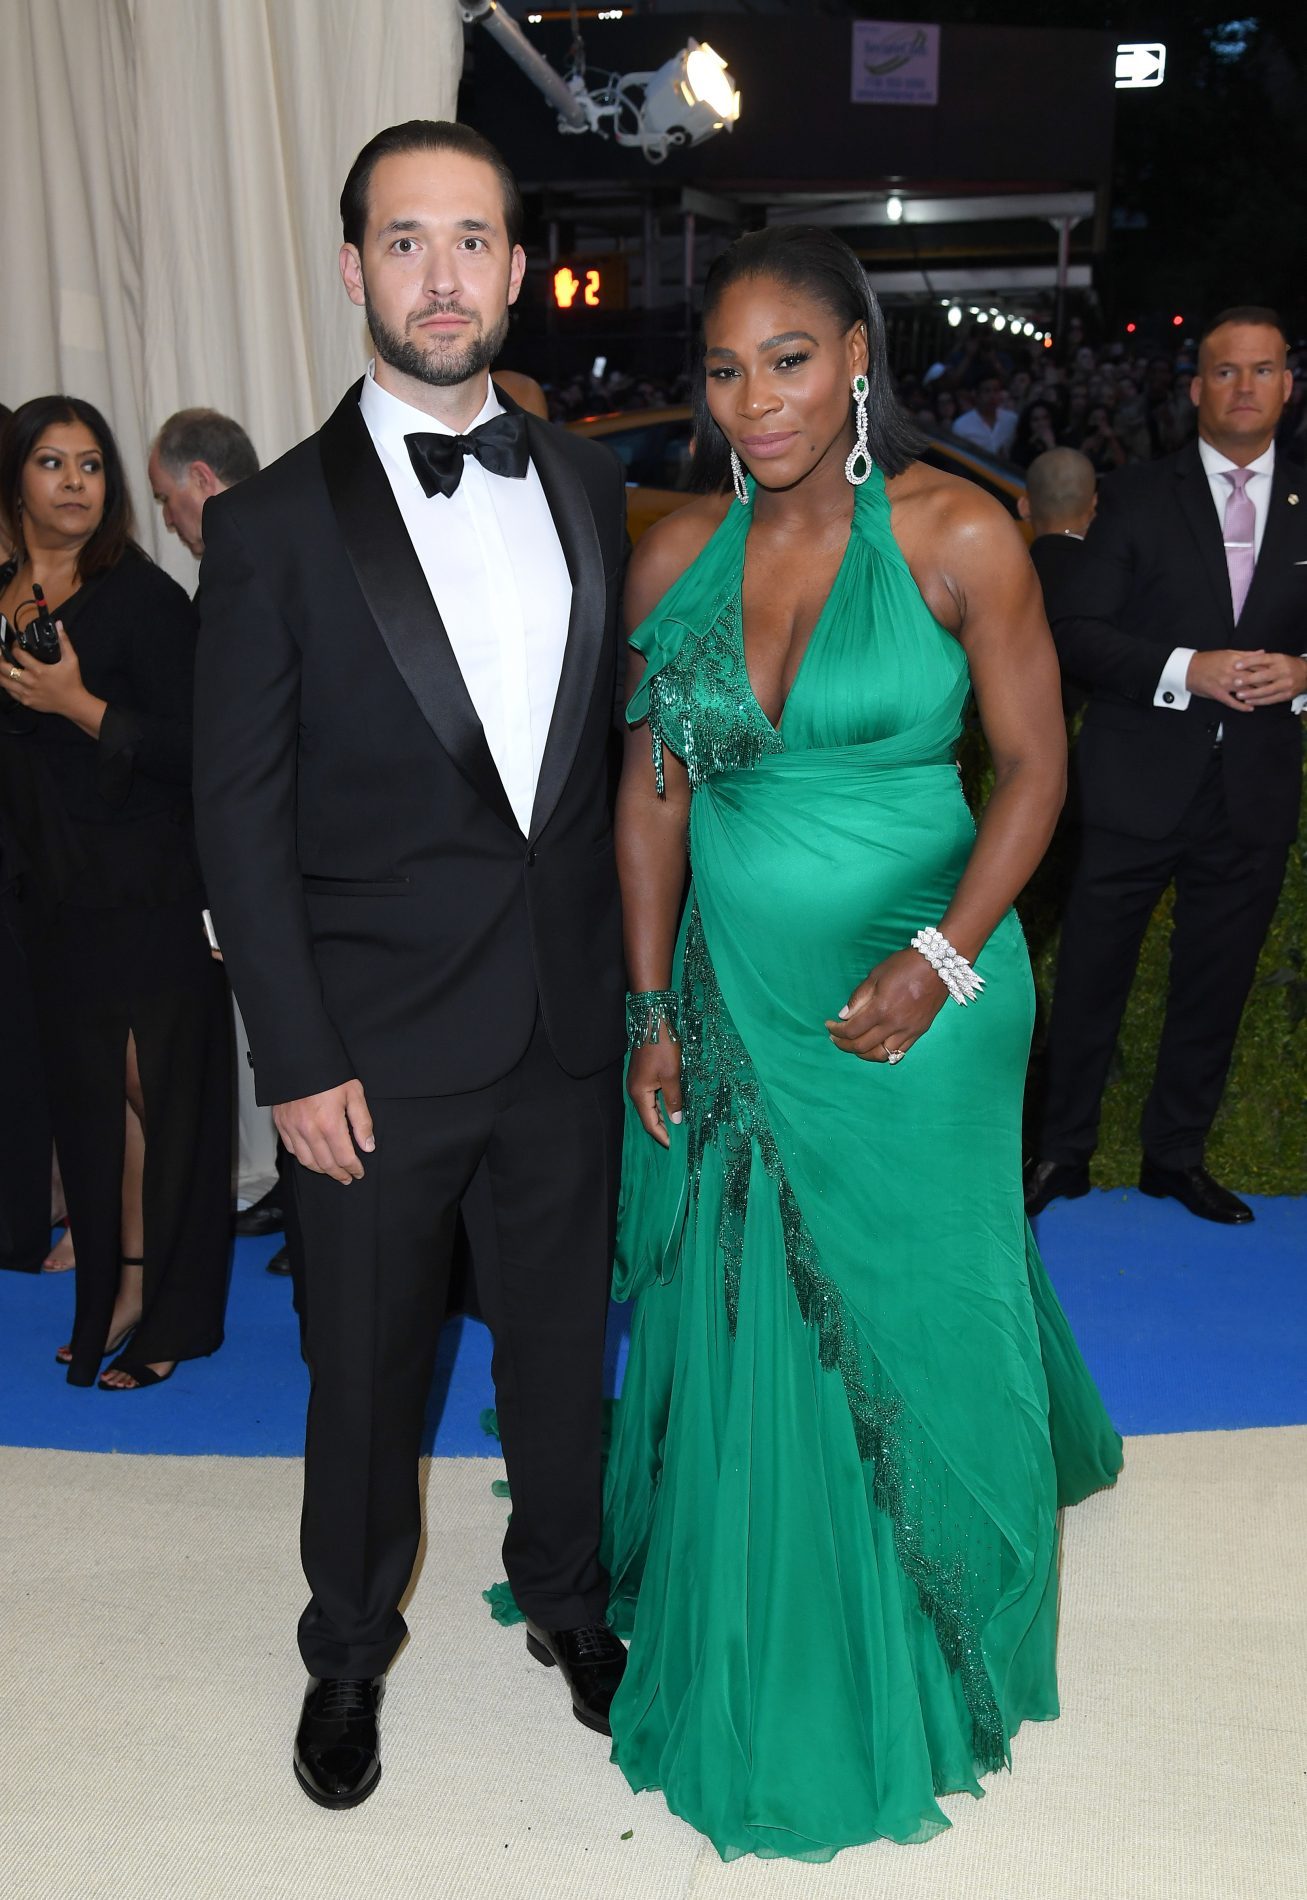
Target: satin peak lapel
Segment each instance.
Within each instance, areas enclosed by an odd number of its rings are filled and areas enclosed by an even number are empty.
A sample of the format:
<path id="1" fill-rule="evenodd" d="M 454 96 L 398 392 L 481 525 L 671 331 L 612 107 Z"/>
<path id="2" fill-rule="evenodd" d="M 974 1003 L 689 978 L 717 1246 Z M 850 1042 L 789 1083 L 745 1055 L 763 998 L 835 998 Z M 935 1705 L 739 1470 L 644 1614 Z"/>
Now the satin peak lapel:
<path id="1" fill-rule="evenodd" d="M 356 383 L 321 430 L 318 441 L 325 482 L 347 552 L 365 600 L 394 663 L 439 742 L 463 774 L 513 830 L 521 834 L 441 618 L 358 404 L 360 385 Z"/>
<path id="2" fill-rule="evenodd" d="M 565 652 L 531 817 L 530 837 L 538 837 L 552 815 L 572 767 L 582 733 L 603 648 L 606 618 L 606 587 L 602 553 L 586 489 L 559 442 L 557 428 L 528 415 L 528 439 L 531 457 L 539 475 L 561 544 L 572 585 L 572 600 Z"/>
<path id="3" fill-rule="evenodd" d="M 1233 629 L 1233 608 L 1228 567 L 1226 563 L 1221 516 L 1214 505 L 1210 483 L 1195 445 L 1190 444 L 1177 458 L 1175 468 L 1179 501 L 1202 556 L 1217 614 Z"/>

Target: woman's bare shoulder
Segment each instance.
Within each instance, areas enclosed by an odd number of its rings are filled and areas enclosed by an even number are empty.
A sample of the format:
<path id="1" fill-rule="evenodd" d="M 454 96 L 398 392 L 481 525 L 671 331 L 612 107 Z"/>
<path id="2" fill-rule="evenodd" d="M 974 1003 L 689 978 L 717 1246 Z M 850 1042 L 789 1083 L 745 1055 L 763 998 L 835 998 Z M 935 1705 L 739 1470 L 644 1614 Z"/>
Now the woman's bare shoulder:
<path id="1" fill-rule="evenodd" d="M 1004 546 L 1020 540 L 1019 531 L 1003 504 L 967 478 L 938 470 L 923 462 L 914 462 L 900 475 L 888 481 L 886 492 L 904 530 L 930 535 L 955 545 L 986 541 Z"/>
<path id="2" fill-rule="evenodd" d="M 633 549 L 628 569 L 627 588 L 628 613 L 642 618 L 696 560 L 724 518 L 732 498 L 716 495 L 698 497 L 657 521 L 642 536 Z"/>

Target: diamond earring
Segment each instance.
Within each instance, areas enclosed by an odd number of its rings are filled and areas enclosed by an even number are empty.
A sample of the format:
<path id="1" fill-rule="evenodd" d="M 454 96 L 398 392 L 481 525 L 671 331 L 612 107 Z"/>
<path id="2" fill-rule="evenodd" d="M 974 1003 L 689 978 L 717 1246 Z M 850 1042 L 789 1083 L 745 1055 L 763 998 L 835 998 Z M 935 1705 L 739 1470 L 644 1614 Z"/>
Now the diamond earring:
<path id="1" fill-rule="evenodd" d="M 737 501 L 743 505 L 748 506 L 748 495 L 744 468 L 736 452 L 732 449 L 730 453 L 730 460 L 733 486 Z"/>
<path id="2" fill-rule="evenodd" d="M 869 478 L 872 466 L 868 445 L 868 429 L 867 406 L 869 390 L 868 378 L 864 373 L 853 378 L 852 389 L 855 411 L 856 442 L 845 463 L 845 476 L 851 485 L 860 486 Z"/>

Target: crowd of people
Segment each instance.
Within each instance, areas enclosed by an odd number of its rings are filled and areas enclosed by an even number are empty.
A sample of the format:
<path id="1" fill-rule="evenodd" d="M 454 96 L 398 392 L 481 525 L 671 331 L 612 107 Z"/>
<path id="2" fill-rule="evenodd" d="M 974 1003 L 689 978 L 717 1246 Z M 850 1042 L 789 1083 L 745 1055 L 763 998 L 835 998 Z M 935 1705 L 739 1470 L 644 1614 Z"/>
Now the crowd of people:
<path id="1" fill-rule="evenodd" d="M 1099 476 L 1178 451 L 1196 438 L 1197 414 L 1190 392 L 1198 360 L 1196 342 L 1189 337 L 1166 349 L 1137 342 L 1134 337 L 1096 344 L 1087 340 L 1085 320 L 1072 316 L 1063 336 L 1047 348 L 976 325 L 952 350 L 923 369 L 900 372 L 899 397 L 920 426 L 933 433 L 954 436 L 1024 471 L 1041 454 L 1058 446 L 1082 452 Z M 1297 461 L 1307 460 L 1307 345 L 1288 352 L 1293 385 L 1277 430 L 1277 446 Z"/>
<path id="2" fill-rule="evenodd" d="M 1196 412 L 1190 392 L 1197 361 L 1196 340 L 1186 337 L 1167 347 L 1128 339 L 1094 343 L 1087 341 L 1087 320 L 1074 314 L 1048 348 L 977 325 L 946 354 L 924 365 L 895 367 L 899 399 L 918 426 L 929 434 L 955 437 L 1024 472 L 1039 455 L 1058 446 L 1076 449 L 1088 459 L 1097 475 L 1176 452 L 1196 438 Z M 693 392 L 690 374 L 655 379 L 608 366 L 543 386 L 551 419 L 567 423 L 584 416 L 619 410 L 643 410 L 689 404 Z M 1294 383 L 1276 434 L 1277 447 L 1296 461 L 1307 462 L 1307 342 L 1291 347 L 1287 361 Z"/>

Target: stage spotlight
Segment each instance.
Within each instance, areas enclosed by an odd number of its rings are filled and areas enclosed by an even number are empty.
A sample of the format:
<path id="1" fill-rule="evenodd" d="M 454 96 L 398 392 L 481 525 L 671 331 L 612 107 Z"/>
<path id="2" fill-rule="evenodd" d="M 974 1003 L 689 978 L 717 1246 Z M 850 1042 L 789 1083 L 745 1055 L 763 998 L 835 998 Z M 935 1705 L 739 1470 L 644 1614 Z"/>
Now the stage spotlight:
<path id="1" fill-rule="evenodd" d="M 1007 319 L 1000 313 L 993 316 L 993 327 L 995 331 L 1001 332 L 1005 330 L 1007 326 Z"/>
<path id="2" fill-rule="evenodd" d="M 902 220 L 904 213 L 904 207 L 902 199 L 896 195 L 891 195 L 886 201 L 886 215 L 888 220 L 893 223 L 897 223 Z"/>
<path id="3" fill-rule="evenodd" d="M 953 305 L 948 308 L 947 319 L 949 326 L 954 328 L 959 327 L 962 321 L 962 312 L 960 306 Z"/>
<path id="4" fill-rule="evenodd" d="M 723 58 L 710 47 L 691 38 L 685 47 L 655 71 L 604 75 L 604 84 L 589 87 L 582 53 L 565 80 L 529 42 L 517 21 L 495 0 L 458 0 L 460 16 L 466 24 L 482 23 L 558 112 L 560 133 L 596 132 L 622 146 L 638 147 L 650 163 L 660 163 L 674 147 L 697 145 L 721 130 L 730 130 L 740 116 L 740 97 Z"/>
<path id="5" fill-rule="evenodd" d="M 977 323 L 983 324 L 989 322 L 989 314 L 982 310 L 978 310 L 974 313 Z"/>
<path id="6" fill-rule="evenodd" d="M 1027 337 L 1032 337 L 1034 334 L 1034 325 L 1029 321 L 1025 321 L 1022 326 L 1022 333 Z"/>

